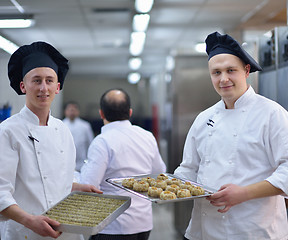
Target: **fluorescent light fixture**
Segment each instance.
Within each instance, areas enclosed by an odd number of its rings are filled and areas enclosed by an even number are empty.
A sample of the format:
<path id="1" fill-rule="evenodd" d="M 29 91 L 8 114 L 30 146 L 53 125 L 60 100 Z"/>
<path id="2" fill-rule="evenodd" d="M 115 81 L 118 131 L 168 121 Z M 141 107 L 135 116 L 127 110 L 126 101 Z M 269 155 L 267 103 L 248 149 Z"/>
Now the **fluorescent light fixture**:
<path id="1" fill-rule="evenodd" d="M 135 8 L 137 12 L 144 13 L 148 13 L 152 8 L 154 0 L 135 0 Z"/>
<path id="2" fill-rule="evenodd" d="M 136 14 L 135 16 L 134 14 L 133 21 L 133 30 L 136 32 L 145 32 L 147 30 L 150 18 L 150 15 L 148 14 Z"/>
<path id="3" fill-rule="evenodd" d="M 132 32 L 131 34 L 130 45 L 129 50 L 131 55 L 135 56 L 139 56 L 142 52 L 144 48 L 145 40 L 146 36 L 145 32 Z"/>
<path id="4" fill-rule="evenodd" d="M 166 57 L 166 70 L 169 71 L 173 70 L 175 66 L 175 61 L 173 57 L 169 55 L 169 56 Z"/>
<path id="5" fill-rule="evenodd" d="M 20 47 L 18 46 L 12 42 L 1 36 L 0 37 L 0 48 L 2 48 L 2 49 L 10 54 L 12 54 Z"/>
<path id="6" fill-rule="evenodd" d="M 206 44 L 204 43 L 199 43 L 195 45 L 195 50 L 200 53 L 205 53 L 206 51 Z"/>
<path id="7" fill-rule="evenodd" d="M 30 27 L 34 24 L 34 20 L 30 19 L 0 19 L 0 28 L 26 28 Z"/>
<path id="8" fill-rule="evenodd" d="M 129 73 L 128 76 L 128 82 L 132 84 L 135 84 L 139 82 L 141 78 L 141 75 L 139 73 L 135 72 L 131 73 Z"/>
<path id="9" fill-rule="evenodd" d="M 132 70 L 134 70 L 134 71 L 139 69 L 141 67 L 142 63 L 142 59 L 138 57 L 134 57 L 136 58 L 130 58 L 128 64 L 129 64 L 129 68 Z"/>

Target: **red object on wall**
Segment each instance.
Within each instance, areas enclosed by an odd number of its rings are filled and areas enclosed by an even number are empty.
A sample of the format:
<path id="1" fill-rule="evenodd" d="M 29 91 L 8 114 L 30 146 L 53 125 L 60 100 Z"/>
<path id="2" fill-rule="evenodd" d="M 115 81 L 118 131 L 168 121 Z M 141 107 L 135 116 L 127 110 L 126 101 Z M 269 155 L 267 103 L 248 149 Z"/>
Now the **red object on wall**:
<path id="1" fill-rule="evenodd" d="M 158 109 L 158 105 L 154 104 L 152 106 L 152 132 L 158 143 L 159 133 L 159 122 Z"/>

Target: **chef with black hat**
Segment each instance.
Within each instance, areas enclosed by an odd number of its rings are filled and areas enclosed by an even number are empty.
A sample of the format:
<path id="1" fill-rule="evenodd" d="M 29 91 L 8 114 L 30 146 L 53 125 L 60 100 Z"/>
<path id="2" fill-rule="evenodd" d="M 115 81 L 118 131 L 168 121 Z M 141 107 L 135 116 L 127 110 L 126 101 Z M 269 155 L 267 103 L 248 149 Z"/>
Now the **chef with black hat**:
<path id="1" fill-rule="evenodd" d="M 277 103 L 255 93 L 252 87 L 247 84 L 246 80 L 251 72 L 260 71 L 261 67 L 230 35 L 215 32 L 207 36 L 206 42 L 209 71 L 213 86 L 222 99 L 214 105 L 198 115 L 187 135 L 183 155 L 183 161 L 175 171 L 177 176 L 189 179 L 210 187 L 218 191 L 209 197 L 195 200 L 191 219 L 185 234 L 185 239 L 194 240 L 220 240 L 227 239 L 231 240 L 274 239 L 288 239 L 288 228 L 286 210 L 283 196 L 288 194 L 288 112 Z"/>
<path id="2" fill-rule="evenodd" d="M 8 74 L 11 86 L 19 95 L 26 94 L 26 103 L 20 112 L 0 123 L 0 220 L 5 220 L 1 228 L 1 240 L 16 240 L 25 239 L 34 240 L 59 238 L 57 239 L 84 239 L 81 235 L 62 233 L 54 230 L 53 228 L 59 226 L 58 222 L 41 214 L 61 200 L 73 190 L 99 192 L 94 186 L 73 183 L 73 176 L 75 165 L 75 148 L 71 133 L 64 123 L 50 115 L 50 106 L 55 96 L 62 89 L 65 77 L 68 70 L 68 60 L 64 57 L 50 44 L 43 42 L 35 42 L 30 45 L 23 46 L 13 53 L 8 64 Z"/>

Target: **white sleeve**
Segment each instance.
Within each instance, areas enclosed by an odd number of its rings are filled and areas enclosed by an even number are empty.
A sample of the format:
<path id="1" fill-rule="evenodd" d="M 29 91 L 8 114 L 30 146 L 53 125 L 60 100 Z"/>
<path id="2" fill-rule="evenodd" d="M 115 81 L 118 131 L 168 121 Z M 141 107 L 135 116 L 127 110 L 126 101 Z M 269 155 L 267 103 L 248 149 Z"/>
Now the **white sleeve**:
<path id="1" fill-rule="evenodd" d="M 86 163 L 82 166 L 81 170 L 80 179 L 80 183 L 85 184 L 91 184 L 99 188 L 102 181 L 104 177 L 108 164 L 109 158 L 108 153 L 105 142 L 102 138 L 98 136 L 92 142 L 88 150 L 87 158 L 88 158 Z"/>

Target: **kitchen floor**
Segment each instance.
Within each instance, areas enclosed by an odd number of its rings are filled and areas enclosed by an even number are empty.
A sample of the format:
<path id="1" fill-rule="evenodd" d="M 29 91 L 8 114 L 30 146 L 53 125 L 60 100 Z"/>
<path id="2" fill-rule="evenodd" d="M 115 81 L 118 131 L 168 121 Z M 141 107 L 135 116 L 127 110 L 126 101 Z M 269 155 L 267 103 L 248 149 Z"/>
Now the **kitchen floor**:
<path id="1" fill-rule="evenodd" d="M 149 240 L 159 240 L 163 239 L 168 240 L 181 240 L 184 238 L 175 230 L 173 204 L 167 204 L 159 205 L 153 204 L 153 221 L 154 227 L 150 235 Z"/>

